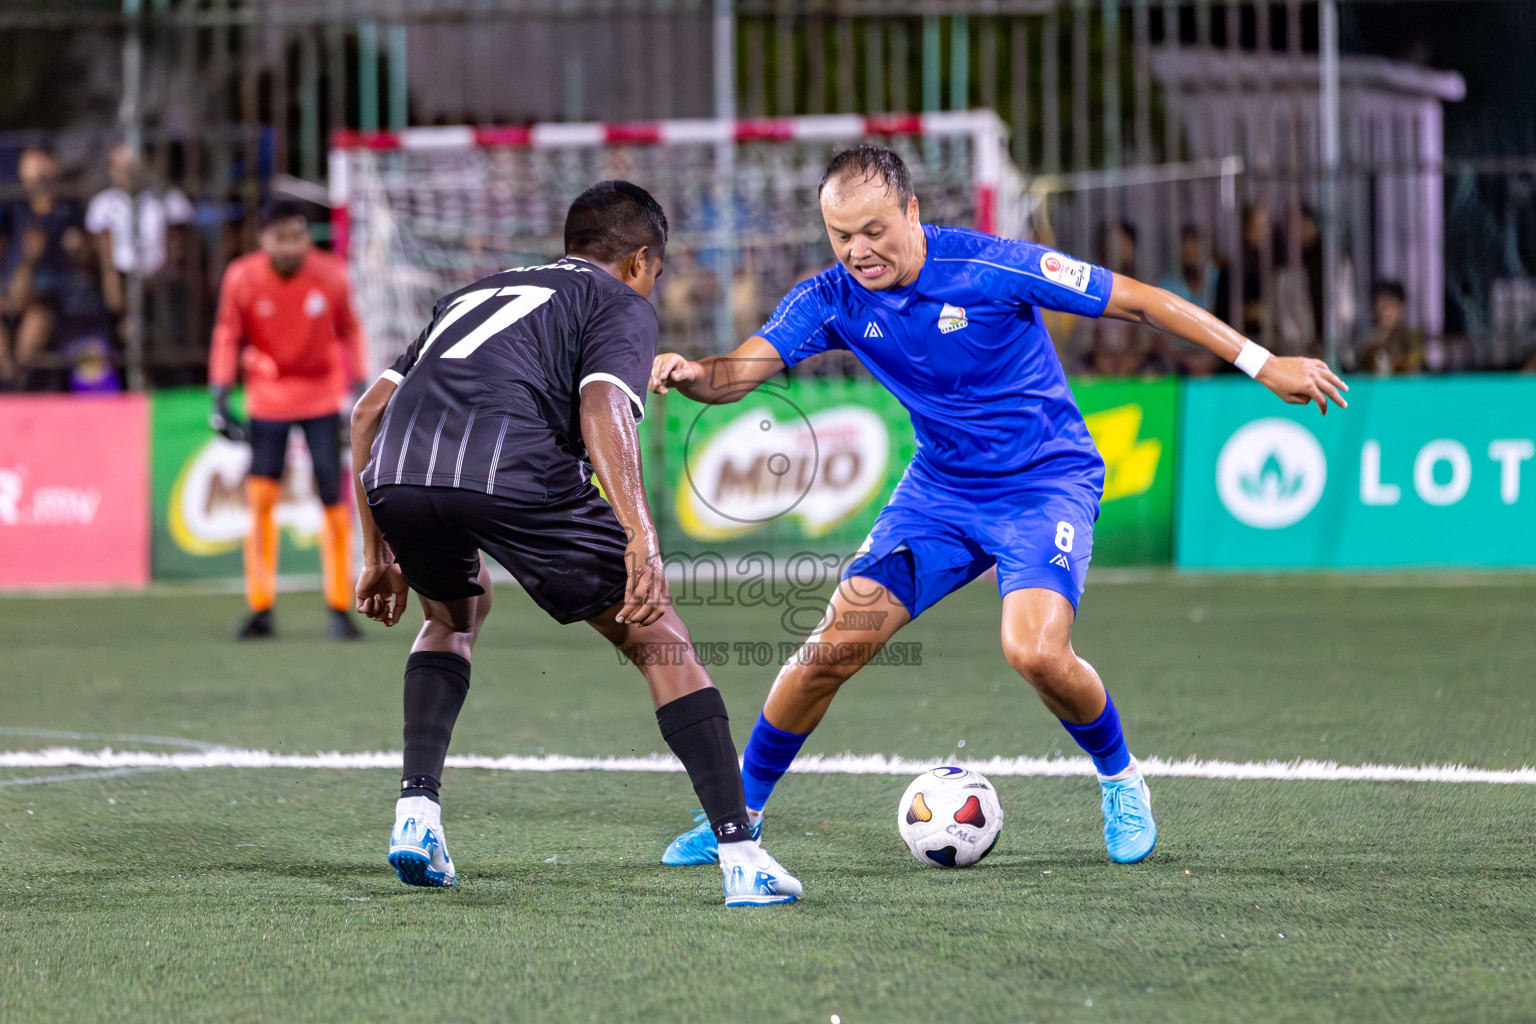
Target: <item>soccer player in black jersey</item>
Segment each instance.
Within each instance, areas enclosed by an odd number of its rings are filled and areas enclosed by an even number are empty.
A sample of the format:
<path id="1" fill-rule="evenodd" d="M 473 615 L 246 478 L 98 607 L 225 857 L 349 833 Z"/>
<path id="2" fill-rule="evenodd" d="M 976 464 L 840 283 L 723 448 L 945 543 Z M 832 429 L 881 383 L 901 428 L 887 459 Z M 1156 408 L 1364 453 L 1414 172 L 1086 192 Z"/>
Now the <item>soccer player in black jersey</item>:
<path id="1" fill-rule="evenodd" d="M 691 650 L 688 631 L 671 605 L 654 527 L 645 497 L 636 429 L 656 348 L 657 320 L 648 298 L 661 271 L 668 222 L 650 194 L 626 181 L 604 181 L 583 192 L 570 207 L 565 226 L 566 256 L 550 264 L 498 272 L 440 300 L 426 329 L 355 407 L 351 434 L 366 561 L 356 589 L 358 611 L 389 626 L 400 620 L 410 590 L 416 590 L 426 615 L 405 670 L 403 780 L 388 860 L 407 885 L 446 886 L 456 879 L 442 830 L 438 792 L 451 732 L 468 691 L 472 648 L 493 601 L 482 549 L 510 571 L 540 606 L 562 624 L 585 621 L 638 665 L 650 688 L 661 733 L 683 764 L 719 841 L 728 907 L 794 902 L 803 889 L 749 834 L 737 757 L 723 701 L 697 658 L 670 656 Z M 607 500 L 590 483 L 594 468 Z"/>

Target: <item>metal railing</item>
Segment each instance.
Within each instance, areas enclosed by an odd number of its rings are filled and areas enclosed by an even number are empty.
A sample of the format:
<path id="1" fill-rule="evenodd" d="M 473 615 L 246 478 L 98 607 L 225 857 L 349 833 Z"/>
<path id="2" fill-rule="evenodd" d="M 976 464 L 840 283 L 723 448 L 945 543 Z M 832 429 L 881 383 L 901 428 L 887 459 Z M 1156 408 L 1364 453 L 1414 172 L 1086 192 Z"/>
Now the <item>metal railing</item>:
<path id="1" fill-rule="evenodd" d="M 739 0 L 726 8 L 734 19 L 735 111 L 745 117 L 836 112 L 876 113 L 984 107 L 998 111 L 1011 128 L 1011 152 L 1060 243 L 1085 257 L 1112 263 L 1106 228 L 1124 220 L 1139 229 L 1133 269 L 1154 281 L 1180 261 L 1180 229 L 1189 221 L 1228 268 L 1228 306 L 1242 306 L 1250 254 L 1260 265 L 1261 290 L 1308 246 L 1297 210 L 1327 207 L 1323 125 L 1318 123 L 1318 5 L 1300 0 Z M 0 64 L 60 75 L 86 75 L 95 87 L 65 89 L 74 105 L 58 113 L 69 124 L 91 127 L 49 136 L 86 193 L 99 182 L 112 135 L 138 128 L 152 178 L 177 183 L 200 207 L 186 268 L 187 327 L 194 353 L 179 356 L 150 323 L 143 344 L 152 380 L 194 360 L 224 263 L 254 243 L 253 216 L 278 175 L 286 189 L 307 196 L 324 182 L 327 140 L 339 128 L 368 130 L 417 124 L 710 116 L 718 111 L 710 0 L 14 0 L 0 9 Z M 1340 126 L 1340 257 L 1353 274 L 1355 331 L 1369 321 L 1370 285 L 1376 277 L 1402 277 L 1410 295 L 1410 316 L 1427 333 L 1466 334 L 1468 360 L 1480 366 L 1520 361 L 1531 260 L 1529 231 L 1518 218 L 1508 257 L 1470 283 L 1456 276 L 1485 255 L 1467 236 L 1466 223 L 1509 231 L 1498 210 L 1523 209 L 1529 175 L 1524 170 L 1441 168 L 1439 155 L 1415 148 L 1424 139 L 1419 114 L 1350 115 L 1350 96 L 1418 90 L 1445 98 L 1442 80 L 1406 85 L 1379 68 L 1345 64 L 1343 109 L 1352 118 Z M 1458 210 L 1438 241 L 1432 225 L 1383 226 L 1372 190 L 1407 185 L 1425 190 L 1421 207 L 1445 180 L 1445 208 Z M 1394 260 L 1393 239 L 1444 247 L 1445 286 L 1435 270 Z M 1241 159 L 1243 171 L 1173 183 L 1168 169 Z M 1265 240 L 1244 245 L 1240 218 L 1244 207 L 1266 208 Z M 38 111 L 0 89 L 0 115 Z M 120 101 L 132 91 L 106 87 L 137 78 L 136 110 Z M 61 128 L 36 118 L 0 128 Z M 1241 111 L 1222 110 L 1220 95 L 1241 97 Z M 136 45 L 138 75 L 121 63 Z"/>

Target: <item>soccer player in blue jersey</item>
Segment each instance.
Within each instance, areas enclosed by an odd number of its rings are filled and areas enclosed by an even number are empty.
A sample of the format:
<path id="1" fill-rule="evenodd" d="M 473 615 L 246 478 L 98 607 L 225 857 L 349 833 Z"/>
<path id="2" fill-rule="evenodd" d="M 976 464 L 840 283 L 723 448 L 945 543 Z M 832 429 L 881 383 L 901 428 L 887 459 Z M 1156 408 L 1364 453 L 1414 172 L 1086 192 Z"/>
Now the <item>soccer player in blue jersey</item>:
<path id="1" fill-rule="evenodd" d="M 776 373 L 828 348 L 848 349 L 909 411 L 917 439 L 916 455 L 840 584 L 818 630 L 779 673 L 743 754 L 743 777 L 750 824 L 756 836 L 768 797 L 842 685 L 910 620 L 995 565 L 1002 599 L 1002 644 L 1005 656 L 1094 762 L 1101 787 L 1105 842 L 1111 860 L 1131 864 L 1149 856 L 1157 839 L 1148 790 L 1127 747 L 1115 706 L 1094 668 L 1075 653 L 1070 636 L 1091 553 L 1105 470 L 1041 319 L 1040 308 L 1141 323 L 1210 349 L 1290 403 L 1345 406 L 1346 385 L 1318 359 L 1277 357 L 1178 296 L 1036 244 L 921 223 L 907 168 L 895 152 L 864 144 L 836 155 L 823 176 L 819 202 L 838 265 L 793 288 L 762 328 L 730 355 L 694 362 L 672 353 L 656 356 L 649 387 L 713 404 L 737 401 Z M 705 822 L 672 842 L 662 859 L 665 864 L 713 863 L 716 839 Z"/>

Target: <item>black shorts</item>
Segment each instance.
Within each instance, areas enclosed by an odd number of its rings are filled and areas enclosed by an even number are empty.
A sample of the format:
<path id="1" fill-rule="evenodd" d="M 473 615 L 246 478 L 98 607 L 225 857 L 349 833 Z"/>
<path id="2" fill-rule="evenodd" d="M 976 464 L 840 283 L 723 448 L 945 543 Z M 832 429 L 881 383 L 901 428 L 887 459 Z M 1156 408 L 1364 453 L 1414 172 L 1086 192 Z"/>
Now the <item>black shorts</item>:
<path id="1" fill-rule="evenodd" d="M 481 549 L 508 570 L 541 608 L 562 624 L 589 619 L 623 600 L 627 575 L 625 561 L 626 536 L 611 507 L 591 485 L 545 504 L 519 504 L 498 496 L 456 488 L 385 484 L 369 493 L 369 506 L 409 585 L 424 597 L 444 602 L 482 594 L 478 580 Z"/>
<path id="2" fill-rule="evenodd" d="M 333 506 L 341 500 L 341 472 L 339 422 L 337 413 L 298 421 L 271 421 L 252 418 L 250 422 L 252 460 L 249 472 L 253 476 L 281 479 L 284 471 L 290 430 L 294 425 L 300 427 L 304 432 L 311 459 L 318 497 L 325 506 Z"/>

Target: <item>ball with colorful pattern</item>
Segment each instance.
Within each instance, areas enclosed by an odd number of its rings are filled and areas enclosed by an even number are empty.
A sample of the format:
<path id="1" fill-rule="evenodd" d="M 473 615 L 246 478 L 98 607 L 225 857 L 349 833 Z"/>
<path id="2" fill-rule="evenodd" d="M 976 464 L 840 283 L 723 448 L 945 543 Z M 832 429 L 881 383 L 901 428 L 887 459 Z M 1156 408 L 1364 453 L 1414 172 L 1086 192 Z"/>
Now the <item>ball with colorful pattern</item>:
<path id="1" fill-rule="evenodd" d="M 915 859 L 929 866 L 950 868 L 969 867 L 981 861 L 996 845 L 1003 823 L 1003 813 L 996 791 L 989 781 L 978 772 L 958 766 L 941 766 L 922 773 L 913 780 L 902 796 L 897 815 L 898 832 Z"/>

